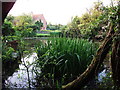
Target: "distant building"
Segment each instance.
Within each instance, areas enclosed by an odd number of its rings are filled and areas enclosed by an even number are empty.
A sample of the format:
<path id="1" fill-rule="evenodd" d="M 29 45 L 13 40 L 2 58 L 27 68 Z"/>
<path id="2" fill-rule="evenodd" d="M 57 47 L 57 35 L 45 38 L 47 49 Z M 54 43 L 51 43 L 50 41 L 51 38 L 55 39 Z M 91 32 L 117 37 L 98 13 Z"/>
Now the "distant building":
<path id="1" fill-rule="evenodd" d="M 37 15 L 33 15 L 33 20 L 38 21 L 42 20 L 40 21 L 43 23 L 43 27 L 41 27 L 41 30 L 46 30 L 47 26 L 47 23 L 45 19 L 43 14 L 35 14 Z"/>

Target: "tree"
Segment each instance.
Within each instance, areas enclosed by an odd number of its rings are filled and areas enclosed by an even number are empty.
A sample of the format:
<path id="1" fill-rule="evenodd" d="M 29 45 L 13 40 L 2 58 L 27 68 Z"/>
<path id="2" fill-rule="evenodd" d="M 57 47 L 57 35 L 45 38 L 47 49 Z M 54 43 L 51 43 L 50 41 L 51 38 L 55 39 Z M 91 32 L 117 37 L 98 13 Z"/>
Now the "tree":
<path id="1" fill-rule="evenodd" d="M 35 27 L 36 25 L 36 29 L 38 30 L 42 29 L 40 28 L 43 27 L 43 23 L 41 21 L 40 19 L 40 21 L 36 21 L 34 25 Z"/>
<path id="2" fill-rule="evenodd" d="M 24 14 L 23 15 L 15 17 L 14 22 L 15 26 L 20 28 L 20 27 L 24 28 L 26 26 L 34 24 L 33 23 L 32 17 L 30 15 Z"/>
<path id="3" fill-rule="evenodd" d="M 15 29 L 13 27 L 12 23 L 6 20 L 5 20 L 2 26 L 2 35 L 5 36 L 6 36 L 10 35 L 8 36 L 13 35 L 15 34 Z"/>
<path id="4" fill-rule="evenodd" d="M 56 25 L 54 25 L 50 23 L 47 25 L 47 29 L 52 30 L 57 30 L 58 28 L 58 26 Z"/>
<path id="5" fill-rule="evenodd" d="M 63 86 L 63 89 L 68 89 L 79 88 L 80 89 L 84 87 L 88 82 L 94 78 L 95 78 L 96 73 L 97 74 L 100 67 L 100 66 L 105 58 L 107 54 L 110 49 L 111 46 L 110 46 L 112 43 L 112 38 L 110 37 L 113 37 L 113 29 L 111 25 L 111 30 L 110 30 L 108 35 L 106 37 L 103 43 L 99 48 L 97 52 L 95 57 L 93 59 L 91 63 L 88 68 L 87 68 L 83 74 L 82 74 L 76 79 L 72 82 L 67 84 L 66 86 Z"/>
<path id="6" fill-rule="evenodd" d="M 120 13 L 119 15 L 120 9 L 120 0 L 117 7 L 112 7 L 111 13 L 112 11 L 112 13 L 110 17 L 111 24 L 109 25 L 110 27 L 109 31 L 101 46 L 99 48 L 96 54 L 96 55 L 89 66 L 85 71 L 83 74 L 82 74 L 76 79 L 70 83 L 66 84 L 68 85 L 63 86 L 63 89 L 71 89 L 75 88 L 80 89 L 84 87 L 88 82 L 94 78 L 95 78 L 96 73 L 97 74 L 100 67 L 107 54 L 112 47 L 112 55 L 111 59 L 112 65 L 112 71 L 113 75 L 112 75 L 115 87 L 116 90 L 120 89 L 120 76 L 119 78 L 120 72 L 120 64 L 119 66 L 120 62 L 120 21 L 119 17 L 120 19 Z"/>
<path id="7" fill-rule="evenodd" d="M 47 25 L 47 29 L 52 30 L 63 30 L 66 26 L 65 25 L 57 24 L 54 25 L 50 23 Z"/>
<path id="8" fill-rule="evenodd" d="M 80 37 L 81 34 L 79 26 L 81 22 L 79 17 L 77 16 L 76 16 L 72 18 L 72 22 L 68 24 L 66 30 L 63 32 L 65 33 L 67 37 Z"/>
<path id="9" fill-rule="evenodd" d="M 103 9 L 102 11 L 103 6 L 102 2 L 95 2 L 93 7 L 89 9 L 86 10 L 89 12 L 87 12 L 80 17 L 76 16 L 73 18 L 72 19 L 71 23 L 68 24 L 67 27 L 68 25 L 66 32 L 65 32 L 68 36 L 68 33 L 71 38 L 71 36 L 74 37 L 82 37 L 86 38 L 93 37 L 94 39 L 95 35 L 95 33 L 96 35 L 99 29 L 100 29 L 99 25 L 100 23 L 98 22 L 102 20 L 102 17 L 101 19 L 97 19 L 103 14 Z"/>
<path id="10" fill-rule="evenodd" d="M 35 24 L 31 15 L 23 14 L 23 15 L 15 17 L 14 21 L 14 25 L 16 28 L 16 33 L 18 36 L 27 37 L 31 37 L 36 35 L 36 31 L 39 30 L 40 30 L 40 29 L 43 25 L 44 24 L 40 21 L 36 21 Z"/>
<path id="11" fill-rule="evenodd" d="M 8 15 L 5 20 L 10 21 L 8 22 L 14 23 L 14 21 L 15 17 L 11 15 Z"/>

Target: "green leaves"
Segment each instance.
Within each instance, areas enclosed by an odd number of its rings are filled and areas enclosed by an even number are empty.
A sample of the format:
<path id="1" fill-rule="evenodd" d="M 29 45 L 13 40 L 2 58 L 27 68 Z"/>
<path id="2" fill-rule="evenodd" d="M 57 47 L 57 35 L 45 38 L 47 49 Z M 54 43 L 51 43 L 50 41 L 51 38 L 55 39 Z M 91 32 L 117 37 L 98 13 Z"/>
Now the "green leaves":
<path id="1" fill-rule="evenodd" d="M 13 59 L 14 60 L 13 56 L 12 58 L 12 54 L 15 50 L 11 47 L 9 47 L 4 43 L 3 42 L 2 49 L 2 58 L 3 62 L 7 62 L 8 60 L 12 60 Z"/>
<path id="2" fill-rule="evenodd" d="M 40 19 L 40 21 L 36 21 L 35 24 L 36 29 L 39 31 L 41 28 L 42 26 L 43 28 L 43 23 L 41 21 Z"/>
<path id="3" fill-rule="evenodd" d="M 30 15 L 24 14 L 23 15 L 15 17 L 14 22 L 15 22 L 17 27 L 19 27 L 24 26 L 30 24 L 28 25 L 32 25 L 32 21 L 33 23 L 32 18 Z"/>
<path id="4" fill-rule="evenodd" d="M 2 26 L 2 35 L 4 36 L 8 36 L 16 34 L 15 33 L 15 29 L 13 28 L 13 24 L 10 22 L 6 20 L 5 21 Z"/>
<path id="5" fill-rule="evenodd" d="M 81 39 L 61 38 L 51 38 L 44 43 L 45 44 L 41 43 L 37 45 L 36 44 L 36 49 L 38 56 L 38 62 L 36 63 L 36 67 L 41 69 L 41 74 L 44 74 L 46 78 L 48 76 L 46 76 L 49 72 L 50 76 L 54 76 L 52 80 L 55 81 L 57 80 L 63 83 L 65 83 L 69 81 L 64 79 L 70 78 L 73 79 L 73 76 L 76 77 L 84 71 L 90 63 L 96 50 L 95 46 L 90 42 L 89 42 L 86 40 Z M 63 79 L 66 81 L 62 82 L 61 80 L 64 80 Z M 67 77 L 65 76 L 66 74 L 67 76 Z M 47 78 L 50 79 L 50 77 Z M 64 75 L 64 78 L 63 77 Z"/>

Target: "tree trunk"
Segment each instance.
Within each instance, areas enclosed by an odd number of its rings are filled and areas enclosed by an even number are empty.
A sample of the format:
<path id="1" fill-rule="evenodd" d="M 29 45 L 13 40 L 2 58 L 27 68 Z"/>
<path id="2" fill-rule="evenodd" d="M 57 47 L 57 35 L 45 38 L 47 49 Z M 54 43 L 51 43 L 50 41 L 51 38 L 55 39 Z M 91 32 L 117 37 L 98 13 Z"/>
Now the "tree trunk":
<path id="1" fill-rule="evenodd" d="M 118 37 L 114 42 L 112 49 L 111 62 L 112 72 L 112 76 L 114 83 L 114 84 L 116 88 L 120 88 L 120 40 Z"/>
<path id="2" fill-rule="evenodd" d="M 114 42 L 112 48 L 111 62 L 112 72 L 112 76 L 114 83 L 115 89 L 120 89 L 120 13 L 119 15 L 120 11 L 120 1 L 118 1 L 117 18 L 118 16 L 117 25 L 117 29 L 115 30 L 117 30 L 115 35 Z"/>
<path id="3" fill-rule="evenodd" d="M 110 29 L 105 39 L 102 44 L 99 48 L 97 52 L 95 57 L 93 59 L 91 63 L 88 68 L 87 68 L 85 72 L 82 73 L 84 74 L 81 74 L 78 78 L 71 82 L 66 85 L 62 86 L 63 89 L 76 89 L 74 88 L 80 89 L 84 87 L 89 81 L 93 79 L 98 72 L 99 68 L 101 65 L 106 56 L 109 51 L 111 47 L 112 42 L 112 38 L 114 35 L 114 31 L 113 27 L 115 26 L 111 25 Z"/>

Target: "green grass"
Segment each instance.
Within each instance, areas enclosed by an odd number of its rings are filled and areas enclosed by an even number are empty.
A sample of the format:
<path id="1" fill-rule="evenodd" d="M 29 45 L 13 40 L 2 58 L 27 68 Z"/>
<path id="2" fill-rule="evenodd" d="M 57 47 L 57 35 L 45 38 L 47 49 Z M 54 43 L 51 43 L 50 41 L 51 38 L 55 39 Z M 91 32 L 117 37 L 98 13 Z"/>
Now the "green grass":
<path id="1" fill-rule="evenodd" d="M 51 37 L 55 36 L 59 36 L 59 35 L 61 31 L 62 30 L 41 30 L 43 31 L 47 31 L 48 33 L 49 34 L 37 33 L 36 36 L 39 37 L 48 37 L 53 36 Z"/>
<path id="2" fill-rule="evenodd" d="M 47 34 L 37 33 L 36 36 L 39 37 L 49 37 L 50 35 L 51 34 Z"/>
<path id="3" fill-rule="evenodd" d="M 61 30 L 43 30 L 41 31 L 53 32 L 61 32 Z"/>

